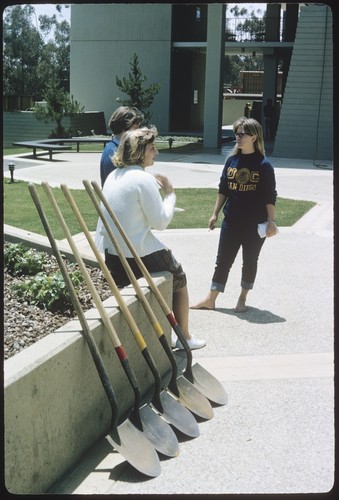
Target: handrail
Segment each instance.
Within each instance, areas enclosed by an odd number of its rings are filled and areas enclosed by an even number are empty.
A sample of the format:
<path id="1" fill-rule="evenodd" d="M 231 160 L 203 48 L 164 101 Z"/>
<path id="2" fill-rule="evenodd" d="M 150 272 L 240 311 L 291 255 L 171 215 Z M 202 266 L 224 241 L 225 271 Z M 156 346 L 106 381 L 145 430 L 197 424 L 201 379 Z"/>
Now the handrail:
<path id="1" fill-rule="evenodd" d="M 255 20 L 248 18 L 233 17 L 235 18 L 226 18 L 225 41 L 234 42 L 253 42 L 276 41 L 283 41 L 284 27 L 283 19 L 279 19 L 275 17 L 258 18 Z"/>

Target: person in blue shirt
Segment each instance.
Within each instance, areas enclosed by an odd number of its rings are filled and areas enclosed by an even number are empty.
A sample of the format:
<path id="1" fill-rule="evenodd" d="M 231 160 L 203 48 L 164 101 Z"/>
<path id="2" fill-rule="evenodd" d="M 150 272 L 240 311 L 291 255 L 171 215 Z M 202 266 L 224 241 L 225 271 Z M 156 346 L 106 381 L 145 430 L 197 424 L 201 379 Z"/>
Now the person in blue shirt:
<path id="1" fill-rule="evenodd" d="M 265 239 L 260 237 L 258 233 L 258 223 L 268 222 L 266 233 L 267 238 L 277 233 L 277 228 L 275 222 L 275 205 L 277 196 L 274 169 L 265 156 L 263 133 L 262 127 L 255 119 L 242 117 L 234 123 L 233 128 L 236 138 L 236 145 L 225 163 L 220 180 L 218 193 L 213 213 L 208 223 L 209 229 L 214 230 L 220 212 L 222 208 L 224 217 L 222 222 L 215 268 L 209 293 L 203 300 L 189 308 L 215 310 L 215 303 L 219 293 L 224 291 L 230 270 L 241 246 L 243 260 L 241 284 L 241 292 L 234 312 L 246 312 L 246 301 L 248 293 L 253 287 L 257 271 L 257 265 L 260 252 Z"/>
<path id="2" fill-rule="evenodd" d="M 102 153 L 100 163 L 100 170 L 101 186 L 103 187 L 105 181 L 110 172 L 112 172 L 115 168 L 112 158 L 119 145 L 122 134 L 128 130 L 136 129 L 142 126 L 144 119 L 144 115 L 135 107 L 121 106 L 115 110 L 109 120 L 109 126 L 113 134 L 112 139 L 105 147 Z"/>

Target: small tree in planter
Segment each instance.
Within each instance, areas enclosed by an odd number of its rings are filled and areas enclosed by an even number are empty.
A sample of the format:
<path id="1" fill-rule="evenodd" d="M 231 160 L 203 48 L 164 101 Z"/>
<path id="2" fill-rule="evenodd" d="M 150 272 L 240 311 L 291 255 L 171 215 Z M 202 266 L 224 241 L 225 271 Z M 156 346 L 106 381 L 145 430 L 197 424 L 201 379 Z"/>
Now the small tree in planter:
<path id="1" fill-rule="evenodd" d="M 50 138 L 63 138 L 71 136 L 71 129 L 66 130 L 62 124 L 63 118 L 67 116 L 74 117 L 75 115 L 84 111 L 84 107 L 63 89 L 56 82 L 51 82 L 47 87 L 44 97 L 47 105 L 37 105 L 34 109 L 33 113 L 39 121 L 47 123 L 51 121 L 56 121 L 56 129 L 51 132 Z"/>
<path id="2" fill-rule="evenodd" d="M 131 70 L 128 75 L 128 78 L 124 77 L 121 79 L 116 76 L 116 84 L 120 90 L 128 95 L 129 99 L 122 100 L 119 96 L 116 101 L 126 106 L 133 106 L 139 109 L 144 115 L 146 123 L 148 123 L 151 117 L 149 109 L 153 102 L 155 95 L 157 95 L 161 87 L 159 83 L 154 83 L 147 87 L 143 87 L 143 83 L 147 80 L 146 76 L 142 74 L 139 64 L 138 56 L 135 52 L 130 60 Z"/>

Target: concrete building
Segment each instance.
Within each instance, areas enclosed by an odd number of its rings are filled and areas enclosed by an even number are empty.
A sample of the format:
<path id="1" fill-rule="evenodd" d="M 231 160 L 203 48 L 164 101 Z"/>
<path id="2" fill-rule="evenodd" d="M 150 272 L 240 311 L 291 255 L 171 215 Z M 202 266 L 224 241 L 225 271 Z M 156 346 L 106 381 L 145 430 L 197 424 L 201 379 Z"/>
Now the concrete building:
<path id="1" fill-rule="evenodd" d="M 273 153 L 287 157 L 332 159 L 333 86 L 332 81 L 332 17 L 330 8 L 322 4 L 268 4 L 263 29 L 240 39 L 224 4 L 130 4 L 85 4 L 71 5 L 71 91 L 88 111 L 103 111 L 107 120 L 118 105 L 117 98 L 128 98 L 116 87 L 116 76 L 127 76 L 130 70 L 130 61 L 133 54 L 137 53 L 143 74 L 147 76 L 146 84 L 159 83 L 161 88 L 152 105 L 152 119 L 161 133 L 191 133 L 203 135 L 205 149 L 221 147 L 223 96 L 223 62 L 225 54 L 263 54 L 264 72 L 262 95 L 258 106 L 252 110 L 253 116 L 261 121 L 263 103 L 269 98 L 277 102 L 277 83 L 278 69 L 283 70 L 280 120 L 277 124 L 276 143 Z M 305 128 L 305 115 L 310 118 Z"/>
<path id="2" fill-rule="evenodd" d="M 285 87 L 279 122 L 274 148 L 274 154 L 281 157 L 313 159 L 315 162 L 323 160 L 331 160 L 333 156 L 333 55 L 332 28 L 332 16 L 330 7 L 318 5 L 300 8 L 300 13 L 293 50 Z"/>

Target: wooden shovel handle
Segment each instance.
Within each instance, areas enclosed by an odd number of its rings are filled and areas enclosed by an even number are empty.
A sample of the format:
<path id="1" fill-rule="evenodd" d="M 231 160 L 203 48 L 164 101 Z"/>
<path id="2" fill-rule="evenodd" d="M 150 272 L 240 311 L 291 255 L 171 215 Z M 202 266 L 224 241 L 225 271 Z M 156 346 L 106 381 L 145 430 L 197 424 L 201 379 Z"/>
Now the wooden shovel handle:
<path id="1" fill-rule="evenodd" d="M 73 211 L 90 246 L 95 256 L 113 294 L 134 336 L 141 351 L 143 351 L 147 346 L 143 337 L 134 319 L 121 295 L 121 294 L 106 264 L 93 239 L 69 189 L 65 184 L 61 184 L 61 189 Z"/>
<path id="2" fill-rule="evenodd" d="M 103 194 L 101 189 L 96 181 L 92 181 L 92 185 L 96 193 L 99 197 L 120 233 L 122 237 L 127 245 L 144 276 L 153 292 L 156 296 L 166 316 L 172 314 L 170 309 L 167 303 L 158 289 L 154 283 L 152 278 L 148 270 L 133 246 L 120 223 L 118 219 L 111 208 Z"/>
<path id="3" fill-rule="evenodd" d="M 94 206 L 98 214 L 101 219 L 108 234 L 116 250 L 126 272 L 144 308 L 146 313 L 148 316 L 155 331 L 159 338 L 164 334 L 163 330 L 149 304 L 146 299 L 142 290 L 127 260 L 122 251 L 120 246 L 111 229 L 105 217 L 93 192 L 93 190 L 88 180 L 83 180 L 83 183 Z"/>
<path id="4" fill-rule="evenodd" d="M 131 367 L 125 350 L 121 343 L 117 334 L 103 305 L 99 295 L 88 272 L 86 267 L 75 244 L 51 189 L 47 182 L 43 182 L 42 185 L 55 213 L 73 253 L 76 260 L 83 275 L 102 320 L 111 340 L 124 370 L 133 389 L 135 398 L 135 414 L 137 414 L 137 408 L 139 407 L 141 398 L 140 389 L 134 372 Z M 141 422 L 137 422 L 139 427 Z"/>
<path id="5" fill-rule="evenodd" d="M 83 276 L 92 296 L 94 302 L 99 312 L 105 327 L 107 330 L 115 348 L 122 346 L 113 326 L 103 305 L 98 292 L 95 287 L 87 269 L 76 246 L 62 214 L 51 189 L 47 182 L 43 182 L 42 185 L 54 211 L 60 225 L 64 233 Z"/>
<path id="6" fill-rule="evenodd" d="M 168 343 L 163 330 L 147 300 L 127 260 L 122 251 L 120 246 L 111 229 L 104 215 L 94 194 L 93 189 L 87 180 L 83 180 L 83 183 L 98 214 L 101 219 L 108 234 L 116 250 L 124 268 L 128 276 L 145 311 L 149 318 L 154 330 L 157 335 L 159 340 L 167 355 L 172 367 L 172 376 L 170 384 L 170 388 L 175 395 L 179 397 L 179 392 L 176 384 L 177 370 L 177 364 L 172 352 L 171 348 Z M 96 252 L 98 251 L 96 247 Z"/>
<path id="7" fill-rule="evenodd" d="M 148 270 L 140 257 L 134 247 L 113 211 L 99 186 L 96 181 L 92 181 L 93 188 L 106 209 L 108 213 L 121 235 L 132 254 L 138 266 L 159 303 L 159 304 L 176 334 L 183 345 L 187 356 L 187 363 L 185 372 L 185 376 L 193 383 L 192 363 L 193 359 L 191 350 L 185 337 L 183 332 L 174 315 L 158 288 L 155 284 Z M 106 229 L 122 261 L 126 260 L 121 251 L 116 245 L 116 240 L 112 232 L 102 216 L 102 219 Z M 84 184 L 89 194 L 90 194 L 88 181 L 83 181 Z M 128 271 L 124 265 L 126 272 Z M 129 273 L 128 275 L 131 280 Z"/>
<path id="8" fill-rule="evenodd" d="M 153 375 L 156 386 L 156 394 L 159 395 L 161 388 L 161 380 L 159 372 L 151 354 L 148 349 L 146 342 L 126 304 L 123 299 L 121 294 L 103 258 L 98 249 L 82 216 L 69 189 L 65 184 L 61 184 L 61 189 L 73 211 L 99 264 L 102 271 L 114 296 L 117 301 L 118 305 L 122 312 L 137 343 Z M 157 408 L 162 408 L 158 401 L 155 401 Z"/>
<path id="9" fill-rule="evenodd" d="M 89 325 L 65 265 L 44 211 L 41 205 L 39 197 L 35 186 L 30 183 L 28 187 L 33 200 L 50 243 L 69 293 L 73 305 L 81 325 L 83 334 L 90 350 L 91 355 L 109 401 L 112 411 L 112 418 L 111 425 L 113 428 L 115 441 L 120 445 L 121 444 L 117 429 L 119 411 L 116 397 L 106 369 L 101 356 L 93 338 Z"/>

